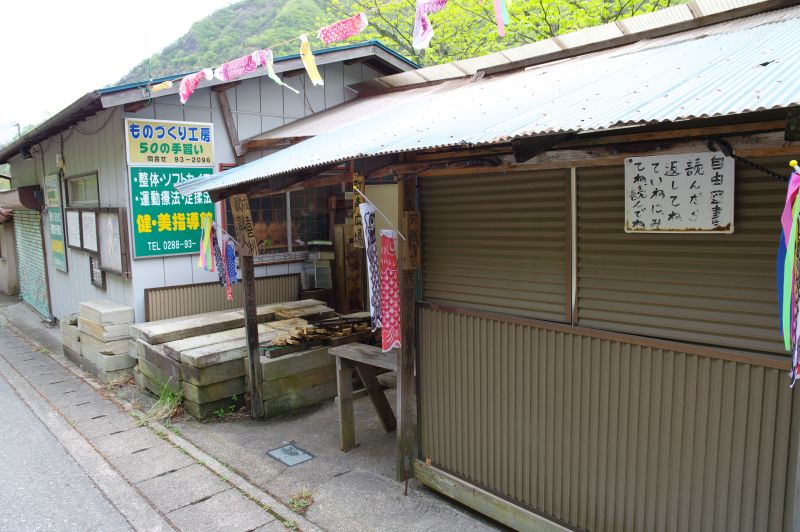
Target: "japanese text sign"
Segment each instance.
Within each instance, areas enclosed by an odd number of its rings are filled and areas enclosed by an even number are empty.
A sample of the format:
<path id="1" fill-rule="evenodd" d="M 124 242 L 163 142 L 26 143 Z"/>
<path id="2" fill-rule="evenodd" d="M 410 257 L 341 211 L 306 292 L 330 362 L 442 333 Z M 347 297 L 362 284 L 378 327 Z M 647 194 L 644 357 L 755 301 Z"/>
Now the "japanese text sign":
<path id="1" fill-rule="evenodd" d="M 211 168 L 130 167 L 131 212 L 132 220 L 134 252 L 135 258 L 157 257 L 199 252 L 200 228 L 204 219 L 208 217 L 213 219 L 214 205 L 207 193 L 199 192 L 189 195 L 182 195 L 174 188 L 175 184 L 214 172 Z"/>
<path id="2" fill-rule="evenodd" d="M 61 204 L 61 191 L 60 178 L 58 174 L 54 174 L 45 177 L 45 202 L 49 220 L 51 251 L 54 265 L 56 269 L 64 272 L 68 271 L 65 247 L 63 223 L 63 214 Z"/>
<path id="3" fill-rule="evenodd" d="M 160 165 L 174 167 L 193 167 L 213 165 L 213 124 L 209 123 L 154 120 L 125 118 L 125 130 L 128 165 Z"/>
<path id="4" fill-rule="evenodd" d="M 242 256 L 252 256 L 256 253 L 257 245 L 248 198 L 246 194 L 237 194 L 230 197 L 230 202 L 236 235 L 239 245 L 239 251 Z"/>
<path id="5" fill-rule="evenodd" d="M 706 152 L 687 154 L 625 158 L 625 231 L 630 233 L 637 232 L 708 232 L 733 233 L 734 197 L 734 160 L 719 153 Z"/>

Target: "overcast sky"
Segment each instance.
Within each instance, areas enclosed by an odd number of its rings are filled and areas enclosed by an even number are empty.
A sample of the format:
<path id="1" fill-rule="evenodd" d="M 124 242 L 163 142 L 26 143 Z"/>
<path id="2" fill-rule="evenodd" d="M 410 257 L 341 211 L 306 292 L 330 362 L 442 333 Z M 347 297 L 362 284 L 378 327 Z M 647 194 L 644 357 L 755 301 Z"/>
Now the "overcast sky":
<path id="1" fill-rule="evenodd" d="M 18 130 L 12 123 L 28 124 L 40 122 L 49 115 L 59 111 L 87 92 L 116 82 L 143 59 L 165 47 L 188 30 L 192 23 L 203 18 L 215 10 L 236 2 L 232 0 L 138 0 L 134 2 L 87 0 L 0 0 L 0 65 L 3 70 L 0 104 L 0 144 L 7 142 Z"/>

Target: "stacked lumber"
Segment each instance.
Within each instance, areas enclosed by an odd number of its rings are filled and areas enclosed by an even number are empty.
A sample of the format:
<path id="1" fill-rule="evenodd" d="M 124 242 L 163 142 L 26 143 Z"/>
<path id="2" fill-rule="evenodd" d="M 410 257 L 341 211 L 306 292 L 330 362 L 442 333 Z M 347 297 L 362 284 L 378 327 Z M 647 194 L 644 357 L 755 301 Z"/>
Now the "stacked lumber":
<path id="1" fill-rule="evenodd" d="M 103 382 L 107 383 L 132 374 L 137 362 L 129 353 L 130 324 L 134 321 L 134 308 L 108 300 L 80 302 L 80 312 L 77 320 L 82 359 L 82 367 L 94 375 Z"/>
<path id="2" fill-rule="evenodd" d="M 79 314 L 68 314 L 62 318 L 60 322 L 60 327 L 62 335 L 62 345 L 65 356 L 78 366 L 82 368 L 82 348 L 80 342 L 80 333 L 78 327 L 78 320 Z"/>
<path id="3" fill-rule="evenodd" d="M 334 358 L 329 355 L 326 346 L 313 349 L 300 351 L 272 359 L 261 357 L 262 373 L 262 398 L 266 417 L 271 417 L 286 413 L 336 397 L 337 392 L 335 362 Z"/>
<path id="4" fill-rule="evenodd" d="M 137 384 L 160 396 L 167 389 L 184 397 L 184 409 L 195 418 L 204 419 L 212 416 L 221 409 L 227 412 L 242 406 L 247 388 L 246 361 L 248 354 L 243 312 L 239 310 L 217 312 L 140 324 L 131 326 L 131 335 L 135 343 L 139 364 L 135 376 Z M 285 343 L 309 328 L 308 322 L 296 315 L 323 316 L 334 316 L 334 311 L 315 300 L 261 305 L 257 310 L 259 341 L 264 343 L 279 342 Z M 287 315 L 287 319 L 278 319 Z"/>

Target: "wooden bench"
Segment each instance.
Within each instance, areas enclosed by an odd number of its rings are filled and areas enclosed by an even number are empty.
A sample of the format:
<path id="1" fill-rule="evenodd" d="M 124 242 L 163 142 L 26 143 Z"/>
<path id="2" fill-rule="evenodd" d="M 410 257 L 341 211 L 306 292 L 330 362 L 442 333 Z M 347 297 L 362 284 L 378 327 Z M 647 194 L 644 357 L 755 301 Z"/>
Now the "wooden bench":
<path id="1" fill-rule="evenodd" d="M 376 377 L 374 368 L 381 368 L 393 371 L 397 371 L 397 351 L 383 352 L 380 347 L 356 343 L 351 343 L 329 348 L 329 354 L 336 357 L 336 367 L 340 429 L 340 447 L 342 451 L 348 451 L 356 447 L 353 397 L 352 370 L 356 369 L 386 432 L 391 432 L 396 429 L 397 421 L 383 390 Z"/>

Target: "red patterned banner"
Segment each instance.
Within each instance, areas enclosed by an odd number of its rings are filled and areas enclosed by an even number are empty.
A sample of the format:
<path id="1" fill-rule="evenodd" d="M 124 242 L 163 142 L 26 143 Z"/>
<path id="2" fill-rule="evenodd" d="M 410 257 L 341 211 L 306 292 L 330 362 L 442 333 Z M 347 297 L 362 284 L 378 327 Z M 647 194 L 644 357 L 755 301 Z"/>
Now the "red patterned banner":
<path id="1" fill-rule="evenodd" d="M 382 230 L 380 234 L 381 238 L 381 313 L 382 335 L 382 350 L 385 352 L 401 346 L 400 319 L 400 301 L 396 249 L 396 232 L 391 230 Z"/>

